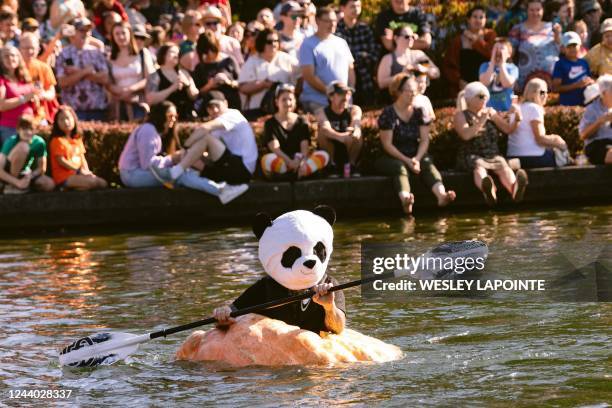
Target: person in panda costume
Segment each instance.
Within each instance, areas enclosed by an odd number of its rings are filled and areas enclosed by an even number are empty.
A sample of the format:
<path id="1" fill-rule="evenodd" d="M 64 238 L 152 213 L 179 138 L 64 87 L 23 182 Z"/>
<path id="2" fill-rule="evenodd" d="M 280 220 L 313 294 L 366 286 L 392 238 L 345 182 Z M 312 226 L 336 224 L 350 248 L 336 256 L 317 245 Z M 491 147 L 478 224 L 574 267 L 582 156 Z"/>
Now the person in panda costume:
<path id="1" fill-rule="evenodd" d="M 333 250 L 333 226 L 336 216 L 333 208 L 326 206 L 318 206 L 313 211 L 299 210 L 288 212 L 273 220 L 266 214 L 261 213 L 257 215 L 252 229 L 259 240 L 259 258 L 267 275 L 256 282 L 229 305 L 225 305 L 215 309 L 213 315 L 218 321 L 218 326 L 222 328 L 232 325 L 236 320 L 229 315 L 232 311 L 291 296 L 312 288 L 317 292 L 313 297 L 300 302 L 294 302 L 259 312 L 259 314 L 317 333 L 323 331 L 337 334 L 343 331 L 346 323 L 344 294 L 340 291 L 328 292 L 331 287 L 339 283 L 333 278 L 325 273 Z"/>

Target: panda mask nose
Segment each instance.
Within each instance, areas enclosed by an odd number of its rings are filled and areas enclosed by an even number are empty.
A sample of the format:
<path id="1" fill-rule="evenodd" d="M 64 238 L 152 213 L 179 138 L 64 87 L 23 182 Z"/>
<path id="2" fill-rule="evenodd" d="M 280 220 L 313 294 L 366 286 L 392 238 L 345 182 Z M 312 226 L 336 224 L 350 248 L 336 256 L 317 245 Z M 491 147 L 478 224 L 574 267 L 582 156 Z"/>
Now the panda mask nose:
<path id="1" fill-rule="evenodd" d="M 310 269 L 312 269 L 316 264 L 316 260 L 308 260 L 303 263 L 303 265 Z"/>

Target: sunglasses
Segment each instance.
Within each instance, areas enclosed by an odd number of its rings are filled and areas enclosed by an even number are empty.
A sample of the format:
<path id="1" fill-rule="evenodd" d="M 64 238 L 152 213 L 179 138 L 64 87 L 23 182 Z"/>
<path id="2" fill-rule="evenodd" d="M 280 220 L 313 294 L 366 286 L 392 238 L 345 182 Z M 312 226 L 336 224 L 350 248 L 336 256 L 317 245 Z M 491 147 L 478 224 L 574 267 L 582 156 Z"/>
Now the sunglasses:
<path id="1" fill-rule="evenodd" d="M 400 36 L 403 37 L 404 39 L 411 40 L 409 39 L 413 39 L 416 38 L 412 35 L 402 35 L 404 36 Z"/>
<path id="2" fill-rule="evenodd" d="M 299 14 L 293 14 L 295 15 L 290 15 L 290 18 L 295 21 L 296 20 L 299 18 L 303 18 L 303 15 Z"/>
<path id="3" fill-rule="evenodd" d="M 218 26 L 219 22 L 217 21 L 209 21 L 204 23 L 204 25 L 207 27 L 214 27 Z"/>
<path id="4" fill-rule="evenodd" d="M 549 93 L 546 91 L 542 90 L 539 92 L 540 96 L 545 96 Z"/>
<path id="5" fill-rule="evenodd" d="M 279 43 L 279 39 L 268 39 L 267 41 L 266 39 L 266 44 L 271 45 L 276 44 L 274 43 Z"/>

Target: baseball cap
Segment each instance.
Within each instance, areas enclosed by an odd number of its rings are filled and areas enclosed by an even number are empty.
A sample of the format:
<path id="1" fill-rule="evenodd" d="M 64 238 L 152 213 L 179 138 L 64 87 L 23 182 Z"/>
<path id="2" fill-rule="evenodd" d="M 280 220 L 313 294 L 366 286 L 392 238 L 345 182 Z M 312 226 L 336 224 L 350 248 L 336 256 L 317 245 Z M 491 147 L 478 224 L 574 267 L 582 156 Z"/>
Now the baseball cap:
<path id="1" fill-rule="evenodd" d="M 210 91 L 205 95 L 204 100 L 204 106 L 207 106 L 213 103 L 216 103 L 227 102 L 227 100 L 222 92 L 218 91 Z"/>
<path id="2" fill-rule="evenodd" d="M 138 25 L 134 25 L 132 30 L 134 35 L 134 37 L 147 39 L 151 38 L 149 34 L 148 34 L 144 25 L 136 24 Z"/>
<path id="3" fill-rule="evenodd" d="M 328 84 L 326 88 L 326 93 L 329 97 L 330 96 L 335 93 L 342 94 L 349 92 L 354 92 L 354 89 L 348 86 L 341 81 L 337 80 L 335 80 Z"/>
<path id="4" fill-rule="evenodd" d="M 582 43 L 580 37 L 577 33 L 572 31 L 567 31 L 569 32 L 564 33 L 562 37 L 562 44 L 565 48 L 566 47 L 570 45 L 576 45 L 580 46 Z"/>
<path id="5" fill-rule="evenodd" d="M 288 2 L 283 4 L 280 10 L 280 14 L 283 15 L 287 15 L 291 12 L 293 11 L 297 12 L 299 11 L 303 11 L 303 9 L 300 5 L 300 4 L 294 1 L 290 1 Z"/>
<path id="6" fill-rule="evenodd" d="M 220 8 L 218 8 L 214 6 L 207 6 L 202 13 L 202 19 L 215 19 L 219 21 L 223 21 L 223 15 L 219 9 Z"/>
<path id="7" fill-rule="evenodd" d="M 612 18 L 606 18 L 601 25 L 600 31 L 602 34 L 609 31 L 612 31 Z"/>
<path id="8" fill-rule="evenodd" d="M 592 11 L 601 10 L 601 6 L 597 0 L 586 0 L 588 1 L 583 1 L 580 5 L 580 15 L 583 16 L 588 13 Z"/>
<path id="9" fill-rule="evenodd" d="M 92 27 L 93 25 L 91 21 L 86 17 L 80 17 L 73 20 L 72 23 L 76 30 L 80 30 L 82 28 L 88 27 Z"/>

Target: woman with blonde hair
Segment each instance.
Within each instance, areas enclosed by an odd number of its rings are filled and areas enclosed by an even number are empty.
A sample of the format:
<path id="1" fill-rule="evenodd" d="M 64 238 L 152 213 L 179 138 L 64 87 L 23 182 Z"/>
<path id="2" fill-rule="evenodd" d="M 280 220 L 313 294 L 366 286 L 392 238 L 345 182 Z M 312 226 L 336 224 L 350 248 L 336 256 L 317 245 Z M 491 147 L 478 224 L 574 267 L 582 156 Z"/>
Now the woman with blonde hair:
<path id="1" fill-rule="evenodd" d="M 389 91 L 395 103 L 384 108 L 378 120 L 383 153 L 374 163 L 375 168 L 378 173 L 392 177 L 394 185 L 405 213 L 411 215 L 414 202 L 414 196 L 410 190 L 409 174 L 415 174 L 430 189 L 437 199 L 438 206 L 443 207 L 455 200 L 456 196 L 455 192 L 451 190 L 447 191 L 442 181 L 442 177 L 428 154 L 430 126 L 431 121 L 422 108 L 413 105 L 414 98 L 418 93 L 418 86 L 413 76 L 406 73 L 400 73 L 393 78 L 389 86 Z"/>
<path id="2" fill-rule="evenodd" d="M 558 135 L 552 134 L 547 136 L 544 125 L 544 106 L 546 102 L 548 93 L 548 86 L 544 80 L 537 78 L 533 78 L 526 84 L 522 102 L 519 108 L 523 120 L 509 136 L 507 154 L 507 158 L 519 158 L 522 168 L 554 167 L 556 163 L 553 148 L 557 148 L 563 151 L 567 150 L 567 146 L 564 140 Z"/>
<path id="3" fill-rule="evenodd" d="M 513 123 L 509 123 L 503 116 L 492 108 L 486 106 L 490 95 L 487 87 L 479 82 L 470 82 L 459 94 L 457 100 L 457 111 L 454 117 L 454 127 L 461 141 L 457 156 L 457 165 L 458 169 L 472 172 L 476 187 L 483 192 L 487 204 L 494 205 L 497 201 L 496 187 L 492 177 L 487 173 L 491 172 L 497 175 L 500 181 L 510 194 L 515 202 L 522 201 L 527 183 L 527 173 L 520 168 L 515 175 L 508 163 L 500 154 L 498 146 L 498 140 L 501 132 L 508 134 L 515 130 L 521 119 L 520 113 L 514 108 L 515 119 Z"/>

